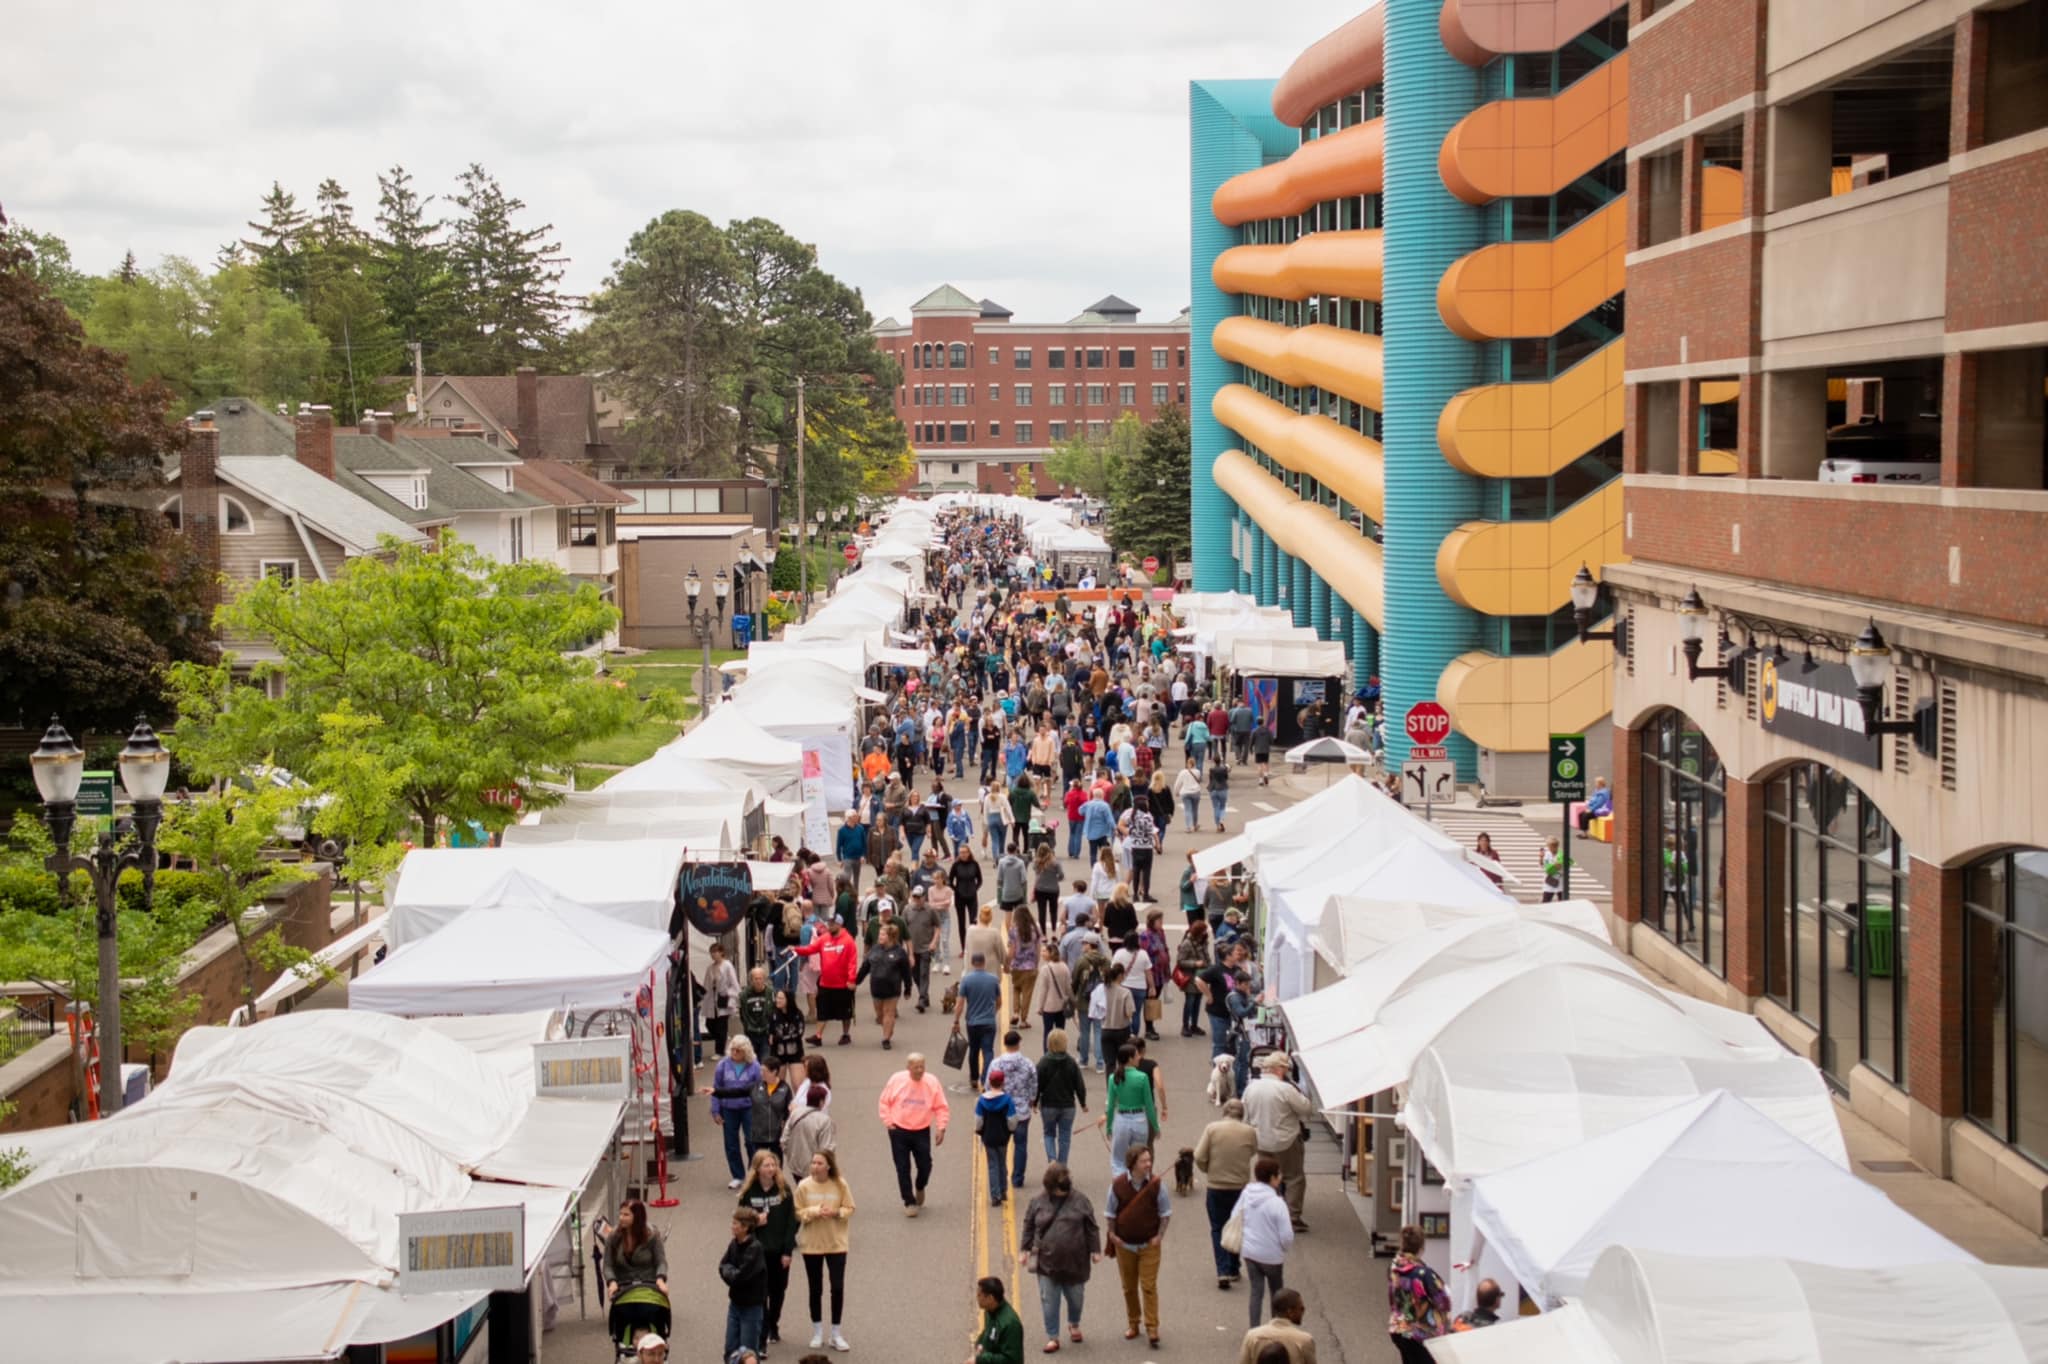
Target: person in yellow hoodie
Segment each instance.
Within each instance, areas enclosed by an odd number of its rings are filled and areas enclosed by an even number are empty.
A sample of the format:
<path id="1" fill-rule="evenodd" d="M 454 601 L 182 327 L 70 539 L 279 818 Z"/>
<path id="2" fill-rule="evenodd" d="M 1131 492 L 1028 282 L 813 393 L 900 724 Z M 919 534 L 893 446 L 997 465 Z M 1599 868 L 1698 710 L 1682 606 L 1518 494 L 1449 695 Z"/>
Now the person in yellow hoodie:
<path id="1" fill-rule="evenodd" d="M 840 1173 L 835 1152 L 827 1148 L 812 1154 L 808 1176 L 797 1186 L 795 1202 L 799 1224 L 796 1246 L 804 1261 L 808 1285 L 809 1306 L 813 1329 L 811 1349 L 821 1348 L 826 1342 L 822 1292 L 828 1275 L 831 1287 L 830 1347 L 843 1352 L 852 1349 L 841 1332 L 846 1262 L 850 1240 L 848 1224 L 856 1209 L 851 1190 Z"/>

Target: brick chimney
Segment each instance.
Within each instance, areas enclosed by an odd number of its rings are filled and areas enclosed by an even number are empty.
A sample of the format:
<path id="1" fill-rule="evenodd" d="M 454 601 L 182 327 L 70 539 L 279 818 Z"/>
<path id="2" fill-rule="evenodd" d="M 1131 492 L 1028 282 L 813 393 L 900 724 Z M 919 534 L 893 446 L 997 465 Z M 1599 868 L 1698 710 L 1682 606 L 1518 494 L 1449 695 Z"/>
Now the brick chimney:
<path id="1" fill-rule="evenodd" d="M 219 517 L 218 461 L 220 435 L 211 410 L 202 410 L 186 421 L 188 437 L 180 465 L 180 524 L 197 557 L 204 580 L 202 607 L 208 619 L 220 599 L 219 579 L 222 569 Z"/>
<path id="2" fill-rule="evenodd" d="M 331 480 L 334 476 L 334 435 L 331 408 L 324 405 L 302 406 L 295 419 L 295 457 L 299 463 Z"/>
<path id="3" fill-rule="evenodd" d="M 518 444 L 520 457 L 527 459 L 538 459 L 542 457 L 540 434 L 540 412 L 538 396 L 538 373 L 533 367 L 523 366 L 516 369 L 517 403 L 517 419 L 513 434 Z"/>
<path id="4" fill-rule="evenodd" d="M 394 442 L 397 432 L 397 424 L 392 413 L 387 411 L 374 412 L 374 432 L 379 440 L 388 443 Z"/>

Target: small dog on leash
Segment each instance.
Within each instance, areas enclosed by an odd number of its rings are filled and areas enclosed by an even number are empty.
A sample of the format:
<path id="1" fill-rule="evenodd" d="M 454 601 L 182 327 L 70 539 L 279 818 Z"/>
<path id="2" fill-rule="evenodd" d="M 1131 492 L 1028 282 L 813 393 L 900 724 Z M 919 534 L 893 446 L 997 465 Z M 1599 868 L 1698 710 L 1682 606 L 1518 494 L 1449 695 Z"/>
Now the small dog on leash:
<path id="1" fill-rule="evenodd" d="M 1227 1055 L 1220 1055 L 1214 1058 L 1211 1075 L 1207 1085 L 1207 1097 L 1212 1107 L 1220 1107 L 1236 1096 L 1234 1059 Z"/>
<path id="2" fill-rule="evenodd" d="M 1193 1148 L 1183 1147 L 1174 1161 L 1173 1168 L 1175 1195 L 1182 1198 L 1193 1196 L 1195 1180 L 1195 1156 Z"/>

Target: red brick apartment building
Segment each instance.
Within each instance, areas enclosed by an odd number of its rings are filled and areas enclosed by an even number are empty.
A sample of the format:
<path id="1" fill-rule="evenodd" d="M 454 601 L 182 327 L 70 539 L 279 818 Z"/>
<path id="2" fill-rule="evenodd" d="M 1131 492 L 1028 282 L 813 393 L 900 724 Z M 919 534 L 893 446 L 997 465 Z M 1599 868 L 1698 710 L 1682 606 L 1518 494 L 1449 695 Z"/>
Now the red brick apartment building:
<path id="1" fill-rule="evenodd" d="M 1929 1169 L 1956 1180 L 2037 1232 L 2048 1231 L 2048 447 L 2048 0 L 1631 0 L 1624 561 L 1602 572 L 1625 632 L 1615 662 L 1616 907 L 1635 952 L 1701 995 L 1753 1012 Z M 1725 184 L 1740 175 L 1740 214 L 1703 223 L 1703 183 Z"/>
<path id="2" fill-rule="evenodd" d="M 1011 492 L 1019 472 L 1028 467 L 1039 495 L 1051 495 L 1042 460 L 1052 446 L 1075 435 L 1103 431 L 1126 410 L 1149 422 L 1162 408 L 1187 404 L 1189 315 L 1185 308 L 1170 324 L 1139 323 L 1138 307 L 1110 294 L 1065 323 L 1021 323 L 992 299 L 976 300 L 951 285 L 942 285 L 912 306 L 909 325 L 887 317 L 873 329 L 878 346 L 898 362 L 904 374 L 894 402 L 917 456 L 914 491 Z"/>

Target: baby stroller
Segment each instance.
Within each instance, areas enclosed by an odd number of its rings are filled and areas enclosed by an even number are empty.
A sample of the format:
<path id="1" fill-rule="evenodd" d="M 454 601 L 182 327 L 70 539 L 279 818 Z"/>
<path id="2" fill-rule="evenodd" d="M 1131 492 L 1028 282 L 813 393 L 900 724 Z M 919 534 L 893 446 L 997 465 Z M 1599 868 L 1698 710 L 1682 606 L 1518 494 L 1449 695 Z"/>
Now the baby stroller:
<path id="1" fill-rule="evenodd" d="M 651 1330 L 669 1338 L 672 1330 L 672 1314 L 669 1298 L 653 1285 L 632 1285 L 623 1288 L 610 1301 L 607 1320 L 607 1333 L 614 1347 L 616 1360 L 629 1361 L 636 1357 L 638 1339 Z M 600 1295 L 609 1296 L 610 1290 L 606 1280 L 604 1249 L 612 1229 L 608 1219 L 600 1218 L 595 1225 L 592 1252 Z"/>

